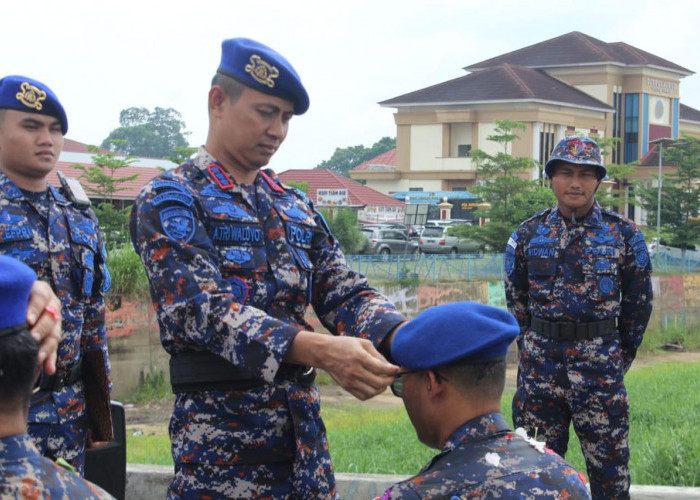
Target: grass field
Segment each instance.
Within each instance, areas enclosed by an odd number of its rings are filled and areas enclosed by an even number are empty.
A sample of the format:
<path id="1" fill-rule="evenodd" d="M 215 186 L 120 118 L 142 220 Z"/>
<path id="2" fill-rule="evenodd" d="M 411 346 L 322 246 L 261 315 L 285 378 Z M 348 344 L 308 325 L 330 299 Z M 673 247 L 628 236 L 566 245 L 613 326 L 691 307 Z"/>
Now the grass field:
<path id="1" fill-rule="evenodd" d="M 631 401 L 630 464 L 633 484 L 646 484 L 682 486 L 700 486 L 700 436 L 697 424 L 700 411 L 700 391 L 695 387 L 700 378 L 700 363 L 656 363 L 631 370 L 626 379 Z M 335 470 L 341 472 L 414 475 L 436 452 L 419 443 L 403 407 L 375 407 L 364 405 L 323 403 L 323 414 L 327 429 Z M 167 431 L 163 428 L 156 431 L 147 430 L 138 436 L 128 436 L 128 463 L 172 464 Z M 585 465 L 577 438 L 572 433 L 567 460 L 580 470 L 585 471 Z M 504 395 L 502 407 L 507 420 L 511 422 L 510 411 L 512 392 Z"/>

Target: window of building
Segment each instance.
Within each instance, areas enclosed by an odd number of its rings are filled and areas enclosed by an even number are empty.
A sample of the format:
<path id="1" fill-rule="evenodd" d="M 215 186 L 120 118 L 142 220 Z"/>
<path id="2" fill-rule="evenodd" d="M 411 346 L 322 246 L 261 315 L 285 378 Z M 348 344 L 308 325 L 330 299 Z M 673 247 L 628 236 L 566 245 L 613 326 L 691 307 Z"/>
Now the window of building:
<path id="1" fill-rule="evenodd" d="M 461 186 L 459 187 L 453 187 L 452 186 L 451 191 L 467 191 L 467 190 L 466 186 Z"/>
<path id="2" fill-rule="evenodd" d="M 422 192 L 423 190 L 423 188 L 421 187 L 411 187 L 410 186 L 409 191 L 415 191 Z"/>
<path id="3" fill-rule="evenodd" d="M 542 168 L 551 157 L 551 153 L 554 147 L 554 132 L 540 132 L 540 142 L 539 161 L 542 166 Z M 541 171 L 539 175 L 543 175 L 543 171 Z"/>
<path id="4" fill-rule="evenodd" d="M 639 130 L 639 94 L 625 94 L 624 133 L 624 162 L 627 163 L 638 160 Z"/>
<path id="5" fill-rule="evenodd" d="M 458 157 L 469 157 L 470 155 L 471 148 L 472 148 L 471 144 L 462 144 L 458 145 Z"/>

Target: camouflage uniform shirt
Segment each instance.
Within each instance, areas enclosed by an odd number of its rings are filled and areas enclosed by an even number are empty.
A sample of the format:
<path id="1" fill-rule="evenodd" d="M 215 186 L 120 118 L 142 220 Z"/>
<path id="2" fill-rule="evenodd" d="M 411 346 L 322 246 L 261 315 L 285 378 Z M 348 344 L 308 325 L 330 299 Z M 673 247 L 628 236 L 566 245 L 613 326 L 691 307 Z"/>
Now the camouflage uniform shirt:
<path id="1" fill-rule="evenodd" d="M 385 492 L 381 500 L 398 499 L 443 499 L 462 498 L 466 499 L 507 498 L 536 499 L 544 498 L 561 499 L 590 499 L 583 476 L 560 457 L 540 443 L 529 442 L 509 429 L 502 415 L 492 413 L 474 418 L 461 426 L 449 437 L 440 454 L 434 457 L 416 476 L 395 485 Z"/>
<path id="2" fill-rule="evenodd" d="M 96 350 L 102 351 L 108 375 L 109 373 L 104 296 L 110 285 L 110 280 L 106 265 L 106 253 L 95 215 L 90 209 L 78 209 L 55 187 L 50 186 L 45 194 L 34 196 L 20 190 L 15 183 L 0 172 L 0 253 L 16 258 L 35 270 L 39 279 L 48 282 L 61 301 L 62 307 L 62 335 L 57 354 L 57 374 L 64 374 L 80 363 L 82 352 Z M 33 398 L 28 419 L 29 423 L 50 426 L 53 432 L 63 426 L 69 435 L 85 433 L 84 425 L 76 424 L 86 414 L 83 382 L 79 382 L 49 393 L 41 392 Z M 50 456 L 64 458 L 78 468 L 82 469 L 82 458 L 73 463 L 76 453 L 82 456 L 82 444 L 69 442 L 57 445 L 60 449 Z M 34 434 L 35 426 L 30 424 L 30 434 L 38 439 Z"/>
<path id="3" fill-rule="evenodd" d="M 550 447 L 564 457 L 567 450 L 570 420 L 574 421 L 586 459 L 593 497 L 625 498 L 629 487 L 628 462 L 628 400 L 623 378 L 634 359 L 650 317 L 652 305 L 651 264 L 642 233 L 632 221 L 600 207 L 596 202 L 586 217 L 575 224 L 564 218 L 556 208 L 542 211 L 520 225 L 508 242 L 505 259 L 506 279 L 505 283 L 508 308 L 517 318 L 521 326 L 518 386 L 513 404 L 514 423 L 533 434 L 536 427 Z M 584 323 L 616 319 L 618 330 L 585 339 L 551 338 L 529 327 L 532 316 L 549 322 Z"/>
<path id="4" fill-rule="evenodd" d="M 114 498 L 100 488 L 77 475 L 57 465 L 47 458 L 41 456 L 29 436 L 25 434 L 0 438 L 0 498 L 7 499 L 46 499 L 50 498 L 63 499 L 109 499 Z"/>
<path id="5" fill-rule="evenodd" d="M 318 389 L 301 375 L 305 368 L 281 362 L 299 330 L 311 330 L 304 317 L 309 304 L 331 333 L 370 339 L 376 346 L 404 317 L 360 275 L 348 268 L 339 246 L 322 219 L 298 191 L 282 186 L 271 170 L 261 170 L 252 185 L 236 185 L 222 166 L 202 148 L 193 160 L 155 178 L 140 192 L 132 216 L 132 240 L 147 270 L 164 348 L 174 359 L 182 353 L 210 352 L 232 364 L 248 387 L 217 390 L 199 390 L 177 394 L 170 428 L 176 475 L 171 485 L 170 496 L 208 494 L 223 498 L 261 496 L 312 498 L 334 497 L 334 482 L 323 424 L 319 412 Z"/>

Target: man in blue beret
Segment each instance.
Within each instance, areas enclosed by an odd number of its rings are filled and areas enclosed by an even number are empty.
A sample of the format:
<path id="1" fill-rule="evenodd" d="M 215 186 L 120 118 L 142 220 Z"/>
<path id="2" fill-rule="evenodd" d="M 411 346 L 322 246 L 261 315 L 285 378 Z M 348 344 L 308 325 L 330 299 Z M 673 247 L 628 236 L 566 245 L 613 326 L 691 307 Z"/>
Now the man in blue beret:
<path id="1" fill-rule="evenodd" d="M 515 318 L 505 310 L 473 302 L 455 302 L 427 309 L 399 328 L 392 340 L 391 355 L 402 368 L 391 387 L 395 395 L 401 397 L 420 441 L 428 446 L 442 450 L 417 475 L 388 489 L 381 499 L 462 498 L 524 498 L 533 495 L 539 498 L 590 499 L 584 477 L 560 457 L 520 429 L 514 432 L 509 428 L 500 412 L 506 372 L 506 355 L 509 347 L 520 331 Z"/>
<path id="2" fill-rule="evenodd" d="M 30 434 L 43 454 L 53 459 L 64 458 L 82 474 L 88 427 L 82 369 L 82 361 L 87 356 L 97 356 L 109 374 L 104 313 L 104 295 L 109 284 L 104 247 L 95 215 L 89 207 L 89 200 L 78 198 L 74 192 L 47 185 L 47 176 L 55 166 L 60 154 L 68 125 L 65 111 L 54 92 L 43 83 L 25 76 L 11 75 L 0 79 L 0 254 L 16 257 L 31 267 L 42 281 L 49 283 L 63 306 L 43 310 L 57 317 L 62 309 L 62 336 L 58 349 L 55 374 L 50 368 L 41 379 L 40 389 L 32 398 L 28 417 Z"/>
<path id="3" fill-rule="evenodd" d="M 223 41 L 220 64 L 208 94 L 209 126 L 207 141 L 192 160 L 158 176 L 141 190 L 132 213 L 132 241 L 145 266 L 159 322 L 162 344 L 171 356 L 170 377 L 176 397 L 170 427 L 175 473 L 167 498 L 337 498 L 315 379 L 315 368 L 321 368 L 357 397 L 364 400 L 384 391 L 399 369 L 383 358 L 384 340 L 404 319 L 387 299 L 371 288 L 365 278 L 348 268 L 337 240 L 303 193 L 282 184 L 271 169 L 264 169 L 286 137 L 292 116 L 305 113 L 310 101 L 297 72 L 280 53 L 252 39 L 236 38 Z M 304 317 L 309 304 L 332 335 L 314 333 Z"/>
<path id="4" fill-rule="evenodd" d="M 30 296 L 35 294 L 36 273 L 23 263 L 13 258 L 0 255 L 0 498 L 78 498 L 99 499 L 112 497 L 96 486 L 40 455 L 33 441 L 27 433 L 27 422 L 29 402 L 39 371 L 37 360 L 39 345 L 30 333 L 30 329 L 25 317 Z"/>
<path id="5" fill-rule="evenodd" d="M 537 429 L 550 447 L 563 457 L 567 453 L 571 423 L 580 441 L 594 498 L 629 499 L 629 402 L 624 380 L 643 338 L 652 310 L 651 264 L 642 232 L 634 222 L 597 204 L 595 195 L 607 173 L 599 146 L 593 139 L 583 136 L 570 136 L 559 140 L 545 166 L 545 172 L 557 201 L 556 206 L 539 212 L 525 221 L 512 233 L 505 250 L 505 287 L 508 309 L 516 316 L 521 327 L 518 385 L 513 402 L 513 423 L 533 433 Z"/>

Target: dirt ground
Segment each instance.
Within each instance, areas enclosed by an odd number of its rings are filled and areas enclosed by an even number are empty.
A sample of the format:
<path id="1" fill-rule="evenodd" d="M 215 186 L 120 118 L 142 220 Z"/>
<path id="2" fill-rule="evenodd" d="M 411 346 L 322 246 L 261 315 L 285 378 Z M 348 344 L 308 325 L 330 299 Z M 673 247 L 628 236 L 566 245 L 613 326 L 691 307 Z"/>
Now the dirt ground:
<path id="1" fill-rule="evenodd" d="M 161 400 L 139 405 L 125 404 L 127 430 L 129 434 L 137 433 L 150 434 L 167 432 L 167 426 L 172 408 L 172 398 Z M 378 407 L 390 407 L 402 404 L 401 400 L 393 395 L 389 390 L 367 401 L 358 401 L 347 392 L 338 386 L 332 385 L 322 385 L 321 390 L 322 404 L 339 404 L 348 403 Z M 656 354 L 639 356 L 635 361 L 632 367 L 633 370 L 655 363 L 664 362 L 700 362 L 700 352 L 667 352 Z M 510 366 L 507 373 L 507 387 L 515 387 L 516 366 Z"/>

